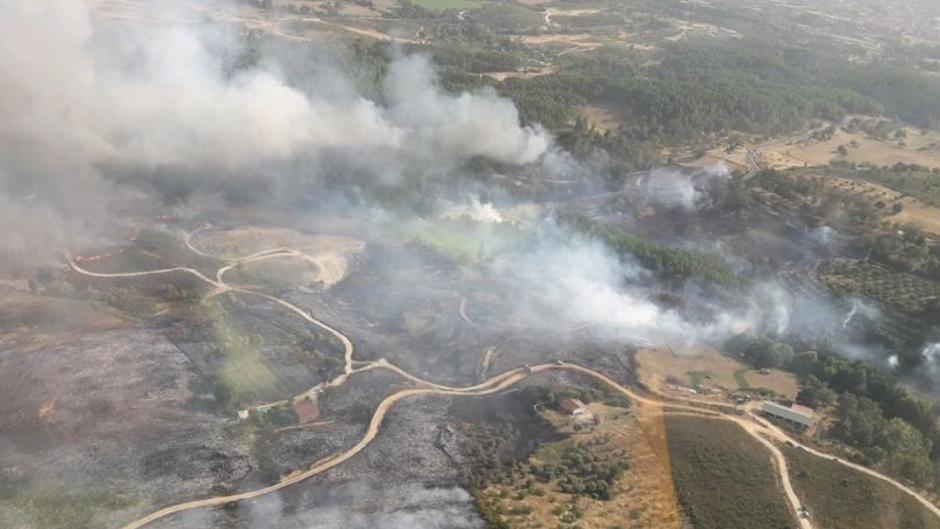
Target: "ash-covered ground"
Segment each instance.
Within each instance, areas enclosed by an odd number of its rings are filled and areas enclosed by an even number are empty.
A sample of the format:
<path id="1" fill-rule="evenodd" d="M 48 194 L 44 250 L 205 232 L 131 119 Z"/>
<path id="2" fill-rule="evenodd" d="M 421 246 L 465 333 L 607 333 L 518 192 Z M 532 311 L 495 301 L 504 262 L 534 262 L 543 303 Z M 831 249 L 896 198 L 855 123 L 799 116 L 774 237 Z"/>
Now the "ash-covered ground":
<path id="1" fill-rule="evenodd" d="M 212 295 L 212 289 L 182 272 L 134 277 L 88 277 L 66 269 L 51 269 L 29 288 L 12 288 L 3 314 L 4 338 L 0 345 L 2 495 L 4 524 L 14 527 L 118 527 L 162 507 L 185 501 L 253 490 L 270 485 L 297 470 L 356 445 L 381 401 L 396 391 L 414 384 L 386 370 L 364 371 L 318 394 L 319 415 L 313 425 L 260 423 L 237 416 L 244 407 L 290 398 L 341 373 L 344 350 L 336 337 L 264 297 L 234 292 Z M 559 328 L 554 332 L 531 332 L 527 319 L 518 319 L 502 284 L 486 273 L 462 267 L 419 243 L 367 238 L 365 250 L 351 259 L 345 279 L 331 288 L 293 288 L 262 281 L 245 270 L 233 270 L 227 281 L 287 300 L 350 337 L 356 363 L 383 358 L 417 377 L 454 387 L 471 386 L 513 367 L 575 357 L 627 380 L 630 372 L 628 352 L 612 353 L 584 330 Z M 203 528 L 382 527 L 483 527 L 469 490 L 480 462 L 466 456 L 471 439 L 460 425 L 489 423 L 516 433 L 498 455 L 509 465 L 558 435 L 536 414 L 526 393 L 514 388 L 503 396 L 475 397 L 416 396 L 391 407 L 375 440 L 353 459 L 323 474 L 263 498 L 221 508 L 190 511 L 154 522 L 153 527 Z M 84 268 L 103 274 L 142 271 L 193 264 L 179 257 L 182 236 L 142 250 L 140 241 L 85 263 Z M 245 361 L 251 370 L 270 374 L 270 378 L 245 377 L 239 368 Z M 525 385 L 558 383 L 557 377 L 540 376 Z M 25 298 L 35 306 L 33 312 L 16 312 Z M 198 265 L 209 276 L 212 262 Z"/>

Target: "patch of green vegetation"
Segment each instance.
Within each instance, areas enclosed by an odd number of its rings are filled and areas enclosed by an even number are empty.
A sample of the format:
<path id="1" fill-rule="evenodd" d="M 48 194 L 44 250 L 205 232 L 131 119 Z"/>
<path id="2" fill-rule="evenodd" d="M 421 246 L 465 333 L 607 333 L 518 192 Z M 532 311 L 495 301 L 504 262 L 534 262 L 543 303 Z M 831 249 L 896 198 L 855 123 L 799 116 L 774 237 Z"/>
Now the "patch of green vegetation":
<path id="1" fill-rule="evenodd" d="M 473 265 L 481 262 L 486 250 L 483 241 L 467 233 L 449 229 L 444 224 L 431 223 L 416 221 L 403 226 L 402 236 L 406 241 L 421 244 L 456 262 L 467 265 Z"/>
<path id="2" fill-rule="evenodd" d="M 933 411 L 933 402 L 913 395 L 899 383 L 892 374 L 877 366 L 863 361 L 850 361 L 834 353 L 820 353 L 813 351 L 804 351 L 794 356 L 787 368 L 819 386 L 823 384 L 838 395 L 834 422 L 827 434 L 850 447 L 853 459 L 862 464 L 876 465 L 886 473 L 924 485 L 936 487 L 940 458 L 940 426 Z M 901 356 L 901 363 L 910 362 Z"/>
<path id="3" fill-rule="evenodd" d="M 711 379 L 711 373 L 704 371 L 691 371 L 686 373 L 689 377 L 691 387 L 697 390 L 700 389 L 704 381 Z"/>
<path id="4" fill-rule="evenodd" d="M 434 11 L 438 11 L 472 9 L 476 9 L 484 6 L 489 3 L 488 0 L 409 0 L 410 3 L 427 10 Z"/>
<path id="5" fill-rule="evenodd" d="M 43 483 L 31 485 L 21 491 L 14 492 L 8 496 L 4 493 L 0 493 L 0 527 L 33 527 L 45 529 L 90 529 L 100 527 L 95 521 L 96 516 L 102 513 L 126 507 L 126 501 L 114 491 L 100 487 L 89 485 L 66 486 L 62 484 Z"/>
<path id="6" fill-rule="evenodd" d="M 142 250 L 158 255 L 169 263 L 191 267 L 211 275 L 220 267 L 224 266 L 224 261 L 217 259 L 196 254 L 184 246 L 177 235 L 164 230 L 149 228 L 140 231 L 135 240 L 135 245 Z"/>
<path id="7" fill-rule="evenodd" d="M 473 494 L 477 510 L 487 529 L 510 529 L 510 524 L 501 518 L 502 510 L 500 504 L 496 502 L 491 501 L 478 491 Z"/>
<path id="8" fill-rule="evenodd" d="M 260 427 L 279 427 L 288 426 L 296 423 L 296 418 L 288 404 L 284 404 L 255 410 L 250 414 L 251 419 L 257 423 Z"/>
<path id="9" fill-rule="evenodd" d="M 434 63 L 438 69 L 445 74 L 465 75 L 475 73 L 510 71 L 522 67 L 524 63 L 523 56 L 518 53 L 509 52 L 498 49 L 494 50 L 462 43 L 458 45 L 449 43 L 431 47 Z"/>
<path id="10" fill-rule="evenodd" d="M 771 529 L 794 528 L 794 522 L 766 450 L 737 425 L 726 421 L 684 416 L 667 416 L 665 420 L 668 446 L 673 476 L 680 503 L 696 529 L 723 529 L 733 527 L 753 529 Z"/>
<path id="11" fill-rule="evenodd" d="M 513 241 L 521 235 L 518 229 L 509 223 L 500 223 L 486 224 L 467 219 L 455 219 L 450 221 L 442 220 L 434 222 L 416 221 L 408 222 L 401 227 L 401 236 L 405 241 L 422 245 L 457 263 L 467 266 L 474 266 L 479 264 L 490 255 L 498 250 L 505 243 L 500 241 Z"/>
<path id="12" fill-rule="evenodd" d="M 746 377 L 746 373 L 750 370 L 748 368 L 745 368 L 737 370 L 733 373 L 733 377 L 739 388 L 740 389 L 749 389 L 750 385 Z"/>
<path id="13" fill-rule="evenodd" d="M 493 2 L 487 4 L 474 14 L 475 18 L 479 20 L 488 28 L 498 33 L 508 31 L 514 33 L 522 32 L 540 27 L 544 24 L 544 15 L 539 11 L 517 3 L 501 2 Z"/>
<path id="14" fill-rule="evenodd" d="M 608 406 L 622 408 L 630 408 L 632 404 L 629 398 L 621 395 L 613 395 L 603 400 L 603 403 Z"/>
<path id="15" fill-rule="evenodd" d="M 615 482 L 629 466 L 625 451 L 611 446 L 611 438 L 607 433 L 582 442 L 568 441 L 562 443 L 550 453 L 539 453 L 545 464 L 531 464 L 531 473 L 544 483 L 558 479 L 558 489 L 566 493 L 587 496 L 601 500 L 609 500 L 612 496 L 612 488 Z"/>
<path id="16" fill-rule="evenodd" d="M 812 513 L 814 525 L 820 529 L 940 529 L 940 520 L 910 496 L 883 482 L 836 462 L 814 456 L 794 447 L 784 447 L 794 487 L 798 495 Z"/>
<path id="17" fill-rule="evenodd" d="M 785 365 L 793 359 L 794 352 L 791 346 L 783 342 L 775 342 L 762 336 L 753 336 L 745 334 L 740 334 L 730 337 L 724 344 L 725 351 L 733 358 L 741 358 L 758 369 L 771 368 L 777 368 Z"/>
<path id="18" fill-rule="evenodd" d="M 734 285 L 739 281 L 724 261 L 718 256 L 697 251 L 670 247 L 644 239 L 615 226 L 604 225 L 582 216 L 572 215 L 560 219 L 583 233 L 601 240 L 619 254 L 633 257 L 645 267 L 655 271 L 662 279 L 671 280 L 702 279 L 720 285 Z"/>
<path id="19" fill-rule="evenodd" d="M 110 286 L 100 294 L 100 300 L 130 316 L 137 318 L 145 318 L 153 315 L 155 311 L 155 300 L 150 296 L 145 295 L 136 289 Z"/>
<path id="20" fill-rule="evenodd" d="M 229 316 L 216 300 L 207 305 L 212 322 L 214 336 L 224 356 L 224 363 L 218 375 L 219 382 L 224 388 L 230 404 L 237 405 L 276 397 L 274 392 L 279 386 L 278 379 L 269 367 L 266 361 L 259 353 L 260 342 L 257 338 L 245 335 L 231 322 Z"/>
<path id="21" fill-rule="evenodd" d="M 859 452 L 854 458 L 861 463 L 878 465 L 888 473 L 924 485 L 934 478 L 934 465 L 930 458 L 932 442 L 913 426 L 901 418 L 887 418 L 878 403 L 865 397 L 858 397 L 850 393 L 843 393 L 839 397 L 836 409 L 836 421 L 828 433 Z"/>
<path id="22" fill-rule="evenodd" d="M 195 304 L 199 302 L 201 298 L 199 291 L 194 288 L 189 287 L 185 285 L 167 285 L 162 288 L 163 297 L 168 300 L 173 302 L 187 304 Z"/>

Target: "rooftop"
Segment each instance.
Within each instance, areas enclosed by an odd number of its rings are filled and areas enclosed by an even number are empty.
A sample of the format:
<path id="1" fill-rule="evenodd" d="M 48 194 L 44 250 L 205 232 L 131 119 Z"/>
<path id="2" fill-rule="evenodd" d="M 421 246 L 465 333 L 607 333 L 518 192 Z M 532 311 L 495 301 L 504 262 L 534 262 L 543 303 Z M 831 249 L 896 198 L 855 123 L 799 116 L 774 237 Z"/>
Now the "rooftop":
<path id="1" fill-rule="evenodd" d="M 568 414 L 572 414 L 579 410 L 583 410 L 585 408 L 585 404 L 581 401 L 577 399 L 567 398 L 560 401 L 559 404 L 560 409 Z"/>

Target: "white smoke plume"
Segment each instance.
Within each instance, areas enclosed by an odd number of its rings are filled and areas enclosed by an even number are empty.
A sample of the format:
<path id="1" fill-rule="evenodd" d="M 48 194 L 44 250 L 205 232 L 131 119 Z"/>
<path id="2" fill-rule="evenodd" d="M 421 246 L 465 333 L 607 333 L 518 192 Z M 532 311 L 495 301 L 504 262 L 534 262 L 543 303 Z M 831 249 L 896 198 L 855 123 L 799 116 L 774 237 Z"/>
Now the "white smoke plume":
<path id="1" fill-rule="evenodd" d="M 464 218 L 486 224 L 501 223 L 507 220 L 502 212 L 493 204 L 489 202 L 481 202 L 478 196 L 472 196 L 469 203 L 461 204 L 449 204 L 440 215 L 447 219 L 460 219 Z"/>
<path id="2" fill-rule="evenodd" d="M 875 307 L 870 306 L 866 304 L 861 300 L 857 298 L 852 298 L 851 303 L 851 307 L 842 323 L 842 327 L 845 328 L 851 323 L 856 316 L 860 314 L 870 320 L 878 319 L 880 316 L 880 311 Z"/>
<path id="3" fill-rule="evenodd" d="M 933 342 L 925 345 L 921 353 L 925 361 L 925 365 L 930 374 L 934 376 L 940 374 L 940 342 Z"/>
<path id="4" fill-rule="evenodd" d="M 556 331 L 562 329 L 574 330 L 590 328 L 595 335 L 621 342 L 689 347 L 707 341 L 721 341 L 735 334 L 757 332 L 783 335 L 804 323 L 793 321 L 794 307 L 799 306 L 805 311 L 822 313 L 829 309 L 809 305 L 796 299 L 776 282 L 770 281 L 755 284 L 746 297 L 748 301 L 744 307 L 720 311 L 709 321 L 693 321 L 675 310 L 664 307 L 655 300 L 660 285 L 653 273 L 630 259 L 619 256 L 599 241 L 575 234 L 550 222 L 546 222 L 536 227 L 529 245 L 502 245 L 509 249 L 495 256 L 489 265 L 491 274 L 504 282 L 518 313 L 527 315 L 530 327 Z M 501 246 L 490 242 L 489 247 Z"/>
<path id="5" fill-rule="evenodd" d="M 549 138 L 541 128 L 520 127 L 518 113 L 511 101 L 499 97 L 490 87 L 475 93 L 464 93 L 457 96 L 444 95 L 438 87 L 436 77 L 427 59 L 421 56 L 409 56 L 395 61 L 386 80 L 387 93 L 390 100 L 389 116 L 392 122 L 408 131 L 407 138 L 417 151 L 429 158 L 466 159 L 481 156 L 503 163 L 524 164 L 535 162 L 549 147 Z"/>
<path id="6" fill-rule="evenodd" d="M 706 205 L 709 199 L 708 190 L 715 182 L 724 181 L 730 178 L 730 172 L 723 163 L 719 164 L 691 174 L 668 168 L 655 169 L 639 179 L 637 183 L 641 193 L 649 203 L 668 209 L 680 209 L 686 211 L 695 211 Z"/>
<path id="7" fill-rule="evenodd" d="M 550 147 L 551 139 L 541 128 L 521 127 L 515 106 L 490 90 L 452 95 L 440 90 L 428 59 L 421 56 L 396 57 L 389 69 L 384 106 L 353 92 L 334 90 L 343 72 L 325 72 L 322 93 L 291 87 L 268 61 L 233 73 L 225 58 L 238 55 L 237 38 L 217 28 L 190 25 L 177 27 L 132 25 L 111 26 L 99 21 L 81 0 L 12 0 L 5 2 L 0 31 L 0 202 L 15 204 L 33 224 L 44 224 L 50 209 L 61 217 L 52 231 L 36 235 L 40 247 L 55 247 L 109 221 L 108 210 L 113 201 L 126 205 L 126 193 L 135 181 L 126 175 L 150 174 L 178 185 L 186 179 L 224 181 L 227 175 L 254 178 L 278 180 L 282 176 L 269 165 L 302 159 L 304 181 L 316 183 L 321 155 L 331 154 L 331 168 L 345 164 L 388 184 L 398 182 L 404 173 L 443 173 L 469 159 L 481 157 L 508 164 L 532 164 Z M 1 237 L 0 252 L 8 253 L 22 245 L 22 241 Z"/>

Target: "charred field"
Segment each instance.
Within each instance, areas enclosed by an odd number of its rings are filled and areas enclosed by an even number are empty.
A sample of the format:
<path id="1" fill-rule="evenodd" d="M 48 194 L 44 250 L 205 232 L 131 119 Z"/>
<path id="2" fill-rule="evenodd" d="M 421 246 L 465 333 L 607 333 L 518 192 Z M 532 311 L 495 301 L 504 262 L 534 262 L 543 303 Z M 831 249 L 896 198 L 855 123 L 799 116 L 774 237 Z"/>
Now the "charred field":
<path id="1" fill-rule="evenodd" d="M 4 503 L 11 523 L 41 523 L 45 527 L 77 528 L 110 525 L 186 499 L 242 492 L 274 483 L 311 463 L 353 446 L 364 433 L 379 401 L 409 384 L 393 373 L 369 370 L 317 395 L 319 415 L 312 425 L 297 424 L 290 415 L 261 414 L 239 420 L 238 411 L 266 403 L 286 401 L 343 373 L 344 349 L 335 336 L 266 298 L 242 292 L 221 292 L 186 271 L 127 277 L 93 277 L 62 268 L 46 271 L 35 286 L 42 296 L 11 288 L 0 363 L 5 410 L 3 423 Z M 421 245 L 366 238 L 364 250 L 350 257 L 344 280 L 330 287 L 290 289 L 236 266 L 225 280 L 287 301 L 346 334 L 355 347 L 353 366 L 382 358 L 419 377 L 455 387 L 470 386 L 517 366 L 573 357 L 578 350 L 609 364 L 605 348 L 589 337 L 562 328 L 553 334 L 527 332 L 526 322 L 514 319 L 511 304 L 496 282 Z M 378 517 L 439 516 L 442 508 L 466 520 L 465 527 L 479 527 L 471 497 L 453 484 L 469 484 L 477 462 L 465 459 L 461 447 L 469 441 L 457 424 L 512 425 L 519 444 L 506 448 L 506 461 L 520 458 L 557 434 L 532 411 L 532 402 L 510 392 L 506 397 L 412 398 L 391 409 L 379 437 L 357 460 L 275 496 L 284 525 L 349 515 L 348 527 L 366 527 Z M 208 276 L 224 262 L 197 255 L 184 257 L 183 230 L 164 225 L 153 228 L 161 237 L 147 237 L 75 262 L 85 271 L 106 275 L 191 267 Z M 243 527 L 270 500 L 198 515 L 213 527 Z M 193 518 L 176 516 L 154 526 L 188 526 Z M 27 301 L 36 305 L 33 316 L 9 308 Z M 618 369 L 629 375 L 629 361 L 622 359 Z M 71 488 L 89 491 L 80 495 L 63 492 Z"/>
<path id="2" fill-rule="evenodd" d="M 825 286 L 806 287 L 820 263 L 835 257 L 836 245 L 812 245 L 813 228 L 794 214 L 783 229 L 773 223 L 773 212 L 758 200 L 728 214 L 710 203 L 691 211 L 663 203 L 639 190 L 547 202 L 562 221 L 539 218 L 497 230 L 474 220 L 444 220 L 432 231 L 393 229 L 356 218 L 311 217 L 305 225 L 242 224 L 232 217 L 154 223 L 117 247 L 101 248 L 36 276 L 27 289 L 9 287 L 10 294 L 35 305 L 33 312 L 6 311 L 1 370 L 7 411 L 2 422 L 5 501 L 14 520 L 57 528 L 110 526 L 189 499 L 242 494 L 279 483 L 354 446 L 371 433 L 374 414 L 396 393 L 427 382 L 462 389 L 529 366 L 574 360 L 624 383 L 638 384 L 633 347 L 624 345 L 616 313 L 611 321 L 558 314 L 561 307 L 579 302 L 542 277 L 529 278 L 505 263 L 546 259 L 577 267 L 587 263 L 544 253 L 545 237 L 555 243 L 559 221 L 579 225 L 562 240 L 582 241 L 578 229 L 619 249 L 632 251 L 649 271 L 627 284 L 632 290 L 701 326 L 747 302 L 751 286 L 721 279 L 732 269 L 750 282 L 776 268 L 775 259 L 790 266 L 783 290 L 793 292 L 791 329 L 806 341 L 811 329 L 846 328 L 845 309 Z M 412 396 L 393 405 L 382 416 L 375 439 L 345 464 L 264 497 L 168 516 L 154 522 L 154 527 L 252 527 L 259 515 L 276 520 L 272 526 L 368 527 L 380 519 L 434 525 L 445 512 L 449 527 L 482 527 L 489 504 L 473 496 L 513 477 L 532 453 L 573 435 L 547 420 L 538 406 L 554 406 L 571 391 L 587 401 L 608 399 L 593 380 L 572 374 L 537 375 L 515 387 L 489 396 Z M 706 281 L 695 286 L 675 257 L 701 261 Z M 711 257 L 721 246 L 739 248 L 756 239 L 765 243 L 731 259 Z M 50 497 L 76 506 L 60 516 L 51 512 Z M 297 402 L 313 401 L 314 415 L 301 418 Z M 586 220 L 569 220 L 572 209 L 590 212 Z M 65 495 L 63 487 L 81 487 L 88 495 Z M 620 233 L 643 234 L 642 246 Z M 799 315 L 801 305 L 817 312 Z M 834 302 L 837 310 L 817 308 Z"/>
<path id="3" fill-rule="evenodd" d="M 925 0 L 905 0 L 906 10 L 868 0 L 829 2 L 630 0 L 609 5 L 577 0 L 370 1 L 234 0 L 10 0 L 0 18 L 0 353 L 0 527 L 18 529 L 700 529 L 738 525 L 819 529 L 846 523 L 838 499 L 861 504 L 880 494 L 897 509 L 884 524 L 933 527 L 940 514 L 940 242 L 937 238 L 940 105 L 938 11 Z M 810 502 L 859 472 L 873 480 Z M 804 430 L 763 416 L 794 418 Z M 803 499 L 821 516 L 810 520 Z"/>

